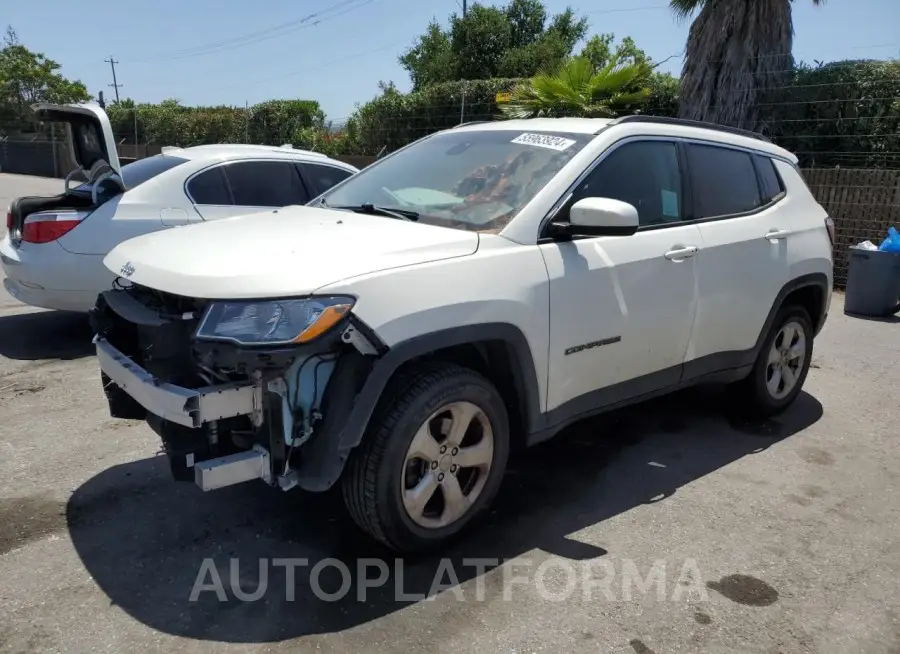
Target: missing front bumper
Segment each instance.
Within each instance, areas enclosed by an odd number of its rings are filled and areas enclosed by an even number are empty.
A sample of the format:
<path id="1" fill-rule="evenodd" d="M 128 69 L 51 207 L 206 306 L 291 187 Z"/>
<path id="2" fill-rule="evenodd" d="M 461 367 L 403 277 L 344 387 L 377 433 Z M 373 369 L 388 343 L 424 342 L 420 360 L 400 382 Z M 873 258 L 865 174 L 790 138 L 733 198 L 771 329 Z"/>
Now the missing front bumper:
<path id="1" fill-rule="evenodd" d="M 262 386 L 248 383 L 239 383 L 222 384 L 190 389 L 163 382 L 135 363 L 113 346 L 104 338 L 97 336 L 94 340 L 100 368 L 105 375 L 148 411 L 166 420 L 186 427 L 197 428 L 206 423 L 232 417 L 255 414 L 262 410 Z"/>

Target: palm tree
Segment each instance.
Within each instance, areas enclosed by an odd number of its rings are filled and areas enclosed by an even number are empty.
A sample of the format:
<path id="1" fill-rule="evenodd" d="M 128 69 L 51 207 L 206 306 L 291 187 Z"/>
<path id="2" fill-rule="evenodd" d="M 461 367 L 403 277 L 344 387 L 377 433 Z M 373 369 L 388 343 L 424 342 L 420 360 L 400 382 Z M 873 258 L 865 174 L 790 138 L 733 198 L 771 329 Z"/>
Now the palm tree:
<path id="1" fill-rule="evenodd" d="M 587 57 L 575 57 L 563 62 L 558 68 L 545 70 L 514 88 L 509 101 L 499 107 L 505 116 L 511 118 L 576 116 L 587 117 L 613 117 L 633 110 L 648 96 L 647 82 L 653 67 L 644 63 L 620 63 L 616 58 L 598 70 Z"/>
<path id="2" fill-rule="evenodd" d="M 670 6 L 677 16 L 683 19 L 700 9 L 690 28 L 681 80 L 680 117 L 714 122 L 754 130 L 763 127 L 757 103 L 770 92 L 786 86 L 791 77 L 793 28 L 791 0 L 670 0 Z M 816 5 L 824 4 L 824 0 L 811 0 Z"/>

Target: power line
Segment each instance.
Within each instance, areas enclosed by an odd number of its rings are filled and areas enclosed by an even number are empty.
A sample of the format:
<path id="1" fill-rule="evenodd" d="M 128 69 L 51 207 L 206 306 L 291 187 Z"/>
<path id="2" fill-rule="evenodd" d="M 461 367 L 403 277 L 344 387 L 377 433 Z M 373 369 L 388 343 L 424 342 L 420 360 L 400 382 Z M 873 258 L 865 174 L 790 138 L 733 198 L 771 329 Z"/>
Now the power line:
<path id="1" fill-rule="evenodd" d="M 132 61 L 139 62 L 156 62 L 189 58 L 222 52 L 252 45 L 290 34 L 306 28 L 313 27 L 371 3 L 375 0 L 340 0 L 339 2 L 299 18 L 246 34 L 166 54 Z"/>
<path id="2" fill-rule="evenodd" d="M 103 61 L 110 64 L 112 73 L 113 83 L 109 85 L 115 89 L 116 102 L 119 102 L 119 92 L 118 90 L 122 85 L 117 82 L 115 66 L 119 62 L 115 60 L 111 54 L 108 60 Z"/>
<path id="3" fill-rule="evenodd" d="M 670 9 L 670 5 L 649 5 L 643 6 L 622 8 L 604 9 L 597 10 L 586 12 L 582 12 L 589 15 L 600 14 L 622 13 L 642 11 L 651 10 Z"/>
<path id="4" fill-rule="evenodd" d="M 278 80 L 324 69 L 379 52 L 398 47 L 395 41 L 394 43 L 361 52 L 339 59 L 333 60 L 320 66 L 308 67 L 269 77 L 218 87 L 209 90 L 221 90 L 258 84 L 270 81 Z"/>

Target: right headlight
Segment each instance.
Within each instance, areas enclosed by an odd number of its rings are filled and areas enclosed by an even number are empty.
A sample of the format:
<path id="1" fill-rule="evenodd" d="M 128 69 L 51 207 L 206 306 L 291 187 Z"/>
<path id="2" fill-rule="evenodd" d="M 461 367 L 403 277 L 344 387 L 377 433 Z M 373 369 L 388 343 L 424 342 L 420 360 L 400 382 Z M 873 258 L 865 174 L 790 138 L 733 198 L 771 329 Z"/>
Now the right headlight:
<path id="1" fill-rule="evenodd" d="M 286 345 L 306 343 L 329 331 L 339 323 L 353 307 L 355 301 L 353 297 L 339 296 L 276 300 L 244 301 L 214 301 L 207 310 L 196 333 L 197 340 L 231 342 L 242 345 Z"/>

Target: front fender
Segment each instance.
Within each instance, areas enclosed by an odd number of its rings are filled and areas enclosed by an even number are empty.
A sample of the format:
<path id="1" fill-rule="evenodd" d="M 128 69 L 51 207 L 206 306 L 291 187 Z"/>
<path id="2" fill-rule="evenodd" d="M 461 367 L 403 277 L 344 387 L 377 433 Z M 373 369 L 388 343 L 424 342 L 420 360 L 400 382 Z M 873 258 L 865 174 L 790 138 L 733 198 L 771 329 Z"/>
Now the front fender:
<path id="1" fill-rule="evenodd" d="M 539 423 L 541 406 L 538 378 L 529 344 L 522 330 L 511 323 L 497 323 L 472 324 L 421 334 L 393 345 L 381 356 L 374 361 L 354 351 L 341 356 L 331 380 L 323 403 L 324 418 L 316 433 L 304 447 L 301 467 L 296 469 L 298 484 L 307 491 L 325 491 L 339 479 L 352 449 L 359 445 L 385 388 L 401 366 L 431 352 L 459 345 L 488 341 L 501 341 L 512 349 L 516 390 L 526 407 L 526 428 L 529 432 Z"/>

